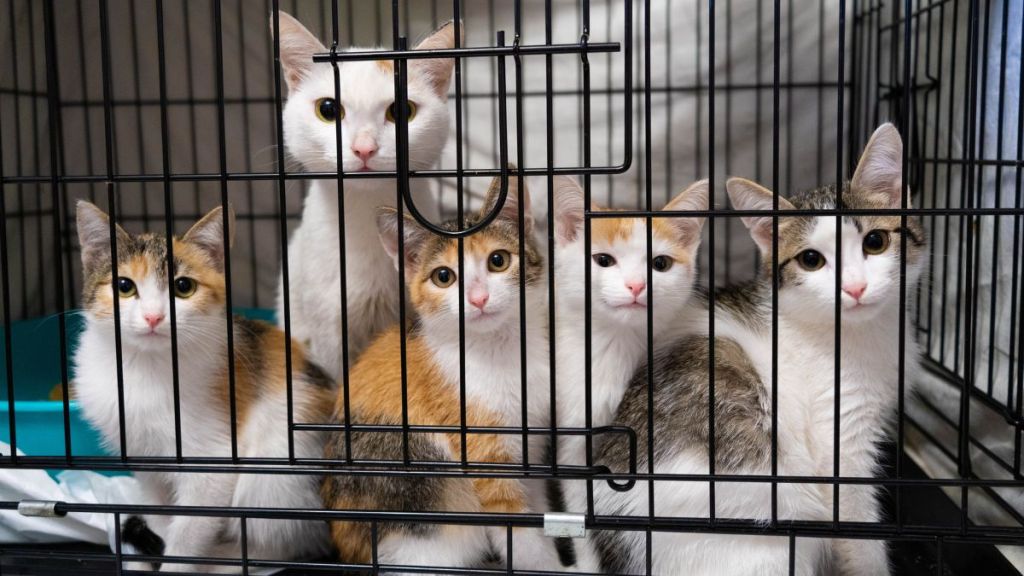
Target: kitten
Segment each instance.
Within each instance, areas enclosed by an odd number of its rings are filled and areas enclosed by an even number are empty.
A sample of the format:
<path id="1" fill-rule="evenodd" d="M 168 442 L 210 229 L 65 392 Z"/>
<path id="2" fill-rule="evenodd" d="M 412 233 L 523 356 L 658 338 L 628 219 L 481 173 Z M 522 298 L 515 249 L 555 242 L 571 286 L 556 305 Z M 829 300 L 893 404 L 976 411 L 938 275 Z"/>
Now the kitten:
<path id="1" fill-rule="evenodd" d="M 117 225 L 117 280 L 112 278 L 108 215 L 84 200 L 77 207 L 78 233 L 82 251 L 83 292 L 86 326 L 74 355 L 74 393 L 88 421 L 101 432 L 104 445 L 115 454 L 120 448 L 114 317 L 114 290 L 118 295 L 122 357 L 126 452 L 130 457 L 172 457 L 176 454 L 166 238 L 153 234 L 131 235 Z M 173 243 L 176 278 L 174 282 L 182 455 L 186 457 L 231 457 L 231 446 L 223 241 L 223 212 L 218 206 Z M 238 452 L 241 457 L 288 457 L 284 333 L 269 324 L 235 317 L 233 335 Z M 150 472 L 135 475 L 154 501 L 164 505 L 319 507 L 318 479 L 312 476 Z M 240 557 L 240 526 L 238 520 L 193 516 L 153 516 L 148 523 L 164 539 L 166 555 Z M 255 520 L 247 522 L 248 552 L 251 558 L 288 559 L 316 556 L 329 550 L 328 530 L 323 522 Z M 296 422 L 325 422 L 333 394 L 333 382 L 304 357 L 301 347 L 292 342 L 294 418 Z M 296 457 L 313 458 L 322 455 L 322 437 L 309 432 L 294 433 Z M 229 210 L 229 233 L 233 232 L 234 214 Z"/>
<path id="2" fill-rule="evenodd" d="M 345 253 L 339 260 L 338 185 L 334 178 L 311 181 L 299 227 L 293 232 L 289 247 L 290 318 L 291 336 L 306 345 L 311 358 L 336 379 L 342 371 L 341 262 L 345 263 L 347 275 L 348 345 L 349 357 L 353 362 L 374 336 L 397 320 L 399 291 L 396 275 L 379 243 L 374 226 L 377 206 L 395 206 L 397 185 L 395 179 L 345 179 L 344 215 Z M 338 168 L 335 122 L 342 121 L 342 169 L 346 172 L 396 171 L 397 159 L 394 117 L 394 74 L 392 61 L 341 62 L 339 101 L 335 101 L 334 68 L 330 65 L 312 63 L 312 55 L 329 51 L 314 36 L 289 14 L 279 12 L 281 66 L 289 92 L 283 115 L 285 145 L 291 156 L 310 171 L 335 172 Z M 429 169 L 437 163 L 449 133 L 448 90 L 455 63 L 450 58 L 408 61 L 408 94 L 410 102 L 408 132 L 409 168 L 413 170 Z M 414 178 L 409 181 L 415 204 L 428 219 L 436 217 L 436 205 L 423 179 Z M 417 46 L 417 50 L 454 48 L 454 26 L 450 21 Z M 277 322 L 284 327 L 283 276 L 277 302 Z"/>
<path id="3" fill-rule="evenodd" d="M 704 218 L 653 218 L 651 261 L 648 260 L 646 222 L 641 218 L 592 218 L 590 253 L 585 253 L 583 224 L 584 200 L 582 188 L 570 178 L 556 178 L 555 193 L 556 370 L 557 422 L 559 427 L 585 427 L 585 265 L 591 268 L 591 423 L 594 428 L 609 425 L 634 372 L 647 355 L 648 314 L 647 266 L 653 267 L 654 293 L 654 322 L 652 328 L 656 342 L 662 338 L 689 299 L 697 275 L 696 260 Z M 663 210 L 702 210 L 708 207 L 708 182 L 700 180 L 677 195 Z M 560 435 L 557 453 L 559 464 L 586 465 L 586 440 L 584 436 Z M 569 512 L 584 512 L 588 506 L 585 481 L 567 481 L 562 483 Z M 577 546 L 578 564 L 588 570 L 596 570 L 596 559 L 583 546 Z M 606 435 L 593 436 L 593 452 L 595 456 Z"/>
<path id="4" fill-rule="evenodd" d="M 880 445 L 897 415 L 901 249 L 906 255 L 906 293 L 912 293 L 927 259 L 927 246 L 922 225 L 911 217 L 902 229 L 900 216 L 848 216 L 841 220 L 841 367 L 840 476 L 873 478 L 879 471 Z M 780 475 L 833 476 L 833 452 L 836 219 L 835 215 L 779 217 L 778 222 L 778 471 Z M 764 268 L 759 279 L 749 284 L 723 289 L 715 295 L 715 472 L 723 474 L 771 474 L 772 312 L 772 217 L 744 216 L 744 221 L 760 250 Z M 684 334 L 657 351 L 654 367 L 655 473 L 706 474 L 709 470 L 708 380 L 709 371 L 707 306 L 691 306 Z M 789 544 L 787 537 L 654 533 L 652 565 L 656 574 L 788 574 Z M 887 123 L 876 131 L 864 152 L 851 182 L 843 189 L 841 203 L 847 209 L 900 208 L 905 189 L 901 180 L 902 142 L 896 129 Z M 884 541 L 796 539 L 796 574 L 818 574 L 834 569 L 842 574 L 877 575 L 890 573 Z M 771 519 L 771 493 L 769 484 L 719 482 L 714 485 L 716 518 L 741 518 L 763 523 Z M 778 517 L 783 520 L 832 521 L 833 487 L 828 484 L 778 483 Z M 708 518 L 710 498 L 707 482 L 663 482 L 656 485 L 656 516 Z M 621 573 L 644 573 L 645 545 L 642 533 L 596 532 L 592 538 L 601 550 L 605 569 Z M 647 470 L 647 367 L 638 370 L 616 416 L 616 423 L 633 427 L 639 435 L 639 469 Z M 881 520 L 875 486 L 843 485 L 838 494 L 841 521 L 874 522 Z M 640 481 L 630 493 L 613 493 L 602 484 L 595 484 L 595 506 L 599 514 L 648 515 L 647 487 Z M 752 182 L 734 177 L 726 183 L 733 207 L 743 211 L 771 210 L 775 194 Z M 781 210 L 833 209 L 838 204 L 835 186 L 777 199 Z M 618 440 L 605 446 L 598 461 L 622 472 L 629 450 Z M 907 342 L 906 375 L 917 371 L 917 345 Z"/>
<path id="5" fill-rule="evenodd" d="M 527 402 L 529 426 L 546 426 L 550 403 L 544 267 L 534 239 L 528 192 L 522 189 L 525 239 L 520 239 L 516 179 L 512 177 L 502 212 L 491 224 L 464 240 L 465 348 L 466 425 L 521 427 L 523 401 Z M 419 321 L 406 337 L 408 421 L 411 425 L 460 425 L 459 277 L 457 241 L 433 235 L 408 216 L 404 221 L 404 260 L 399 261 L 397 212 L 385 207 L 378 217 L 381 241 L 396 265 L 404 266 L 410 301 Z M 329 474 L 321 489 L 327 508 L 513 513 L 530 511 L 528 483 L 506 478 L 393 478 Z M 395 523 L 378 525 L 378 556 L 381 564 L 482 568 L 494 554 L 505 555 L 506 532 L 503 527 Z M 399 425 L 402 417 L 400 334 L 396 326 L 378 337 L 352 369 L 350 381 L 350 410 L 354 424 Z M 467 461 L 481 463 L 517 464 L 523 461 L 522 433 L 466 435 Z M 539 529 L 514 529 L 515 564 L 517 568 L 550 569 L 560 566 L 553 541 L 544 537 Z M 458 462 L 461 458 L 460 434 L 408 434 L 409 457 L 413 460 Z M 351 436 L 353 458 L 399 461 L 403 458 L 402 437 L 399 432 L 354 432 Z M 332 522 L 332 536 L 345 562 L 371 561 L 371 526 L 367 523 Z M 520 266 L 525 286 L 527 398 L 521 398 L 520 327 Z M 327 443 L 327 458 L 345 458 L 344 434 L 339 432 Z M 466 220 L 472 226 L 496 205 L 498 185 L 495 179 L 481 213 Z M 543 435 L 530 435 L 529 461 L 539 461 L 543 451 Z M 335 405 L 335 420 L 344 421 L 343 397 L 340 393 Z M 525 263 L 520 261 L 520 241 L 524 243 Z"/>

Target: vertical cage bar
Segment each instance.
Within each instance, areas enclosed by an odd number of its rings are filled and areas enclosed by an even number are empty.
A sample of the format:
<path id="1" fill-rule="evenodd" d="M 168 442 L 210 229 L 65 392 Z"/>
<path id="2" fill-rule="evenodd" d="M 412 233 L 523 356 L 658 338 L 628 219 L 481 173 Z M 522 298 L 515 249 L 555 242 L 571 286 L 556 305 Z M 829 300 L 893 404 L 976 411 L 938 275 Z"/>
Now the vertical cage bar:
<path id="1" fill-rule="evenodd" d="M 63 434 L 66 461 L 70 463 L 72 459 L 72 446 L 70 414 L 69 374 L 67 356 L 68 351 L 63 272 L 62 227 L 60 208 L 61 179 L 60 166 L 60 145 L 62 133 L 60 105 L 59 107 L 60 91 L 56 60 L 57 56 L 56 35 L 52 0 L 44 4 L 47 75 L 47 94 L 50 147 L 50 180 L 54 242 L 54 257 L 57 263 L 54 267 L 59 346 L 62 400 Z"/>
<path id="2" fill-rule="evenodd" d="M 277 179 L 279 232 L 281 241 L 282 273 L 282 300 L 284 331 L 287 421 L 288 447 L 288 459 L 293 462 L 295 457 L 294 436 L 293 390 L 291 334 L 289 266 L 287 243 L 288 236 L 287 223 L 286 180 L 284 155 L 283 115 L 281 77 L 282 71 L 279 8 L 279 0 L 272 0 L 273 55 L 274 69 L 274 102 L 277 132 Z"/>
<path id="3" fill-rule="evenodd" d="M 456 189 L 457 223 L 460 230 L 465 228 L 465 203 L 463 170 L 464 166 L 463 133 L 463 95 L 462 58 L 456 58 L 454 63 L 456 104 L 455 109 L 456 144 Z M 458 282 L 459 300 L 459 362 L 460 459 L 463 465 L 468 464 L 467 427 L 466 371 L 465 364 L 465 282 Z M 462 48 L 462 27 L 461 0 L 453 0 L 453 24 L 455 28 L 455 48 Z M 457 240 L 458 262 L 458 278 L 464 278 L 464 238 L 460 237 Z"/>
<path id="4" fill-rule="evenodd" d="M 522 59 L 518 52 L 522 32 L 521 11 L 521 0 L 515 0 L 513 5 L 514 11 L 514 39 L 513 44 L 517 51 L 514 56 L 516 91 L 515 97 L 516 115 L 517 173 L 517 222 L 519 234 L 518 250 L 519 266 L 519 288 L 520 372 L 521 387 L 520 396 L 521 404 L 522 464 L 525 470 L 529 468 L 529 435 L 526 428 L 529 426 L 527 364 L 528 355 L 527 344 L 526 299 L 526 249 L 527 235 L 525 227 L 525 208 L 524 204 L 525 184 L 523 173 L 525 166 L 524 134 L 523 81 Z M 511 527 L 509 527 L 509 538 L 511 544 Z"/>
<path id="5" fill-rule="evenodd" d="M 104 119 L 105 168 L 107 179 L 106 185 L 109 221 L 109 233 L 112 279 L 110 288 L 112 292 L 114 325 L 116 371 L 118 398 L 119 437 L 121 461 L 125 462 L 127 458 L 127 445 L 125 423 L 123 358 L 120 319 L 120 305 L 117 287 L 118 270 L 116 220 L 116 186 L 113 181 L 114 171 L 114 153 L 112 115 L 112 88 L 110 84 L 110 68 L 109 27 L 107 5 L 107 0 L 100 0 L 100 12 L 102 75 Z M 180 422 L 177 411 L 178 404 L 175 393 L 175 408 L 176 438 L 180 438 Z M 177 454 L 180 456 L 180 445 Z"/>
<path id="6" fill-rule="evenodd" d="M 15 388 L 12 348 L 12 325 L 10 287 L 10 272 L 9 268 L 7 220 L 8 216 L 6 198 L 6 189 L 4 183 L 4 159 L 2 141 L 0 141 L 0 281 L 3 289 L 0 304 L 3 312 L 4 366 L 6 381 L 10 454 L 9 458 L 12 465 L 16 465 L 18 460 L 17 453 L 17 442 Z M 3 120 L 0 114 L 0 134 L 3 134 Z M 10 5 L 13 14 L 13 0 Z M 13 16 L 10 23 L 13 29 Z M 13 44 L 14 38 L 12 33 L 11 38 Z"/>
<path id="7" fill-rule="evenodd" d="M 557 402 L 556 307 L 555 227 L 554 182 L 553 170 L 554 164 L 554 143 L 553 66 L 552 55 L 546 54 L 545 62 L 545 142 L 547 201 L 547 232 L 548 292 L 550 305 L 548 309 L 549 368 L 550 388 L 550 447 L 552 472 L 558 474 L 558 448 L 559 438 L 556 432 L 557 426 Z M 544 0 L 545 28 L 545 45 L 551 45 L 553 29 L 552 18 L 552 0 Z"/>
<path id="8" fill-rule="evenodd" d="M 708 369 L 708 473 L 713 476 L 716 472 L 715 363 L 715 284 L 716 280 L 715 267 L 716 260 L 715 241 L 715 229 L 716 215 L 712 213 L 707 218 L 709 244 L 708 275 L 710 284 L 708 292 L 708 342 L 709 346 Z M 716 19 L 715 0 L 708 0 L 708 140 L 708 211 L 712 210 L 714 205 L 715 163 L 715 113 L 716 61 L 715 57 L 716 39 Z M 709 492 L 709 520 L 713 526 L 716 518 L 716 483 L 712 480 L 708 482 Z M 653 297 L 653 280 L 651 269 L 651 255 L 649 246 L 648 254 L 649 298 Z M 653 365 L 653 342 L 651 342 L 648 354 L 649 365 Z M 653 305 L 649 303 L 649 314 L 653 315 Z M 653 462 L 653 451 L 649 458 Z"/>
<path id="9" fill-rule="evenodd" d="M 167 258 L 168 291 L 171 334 L 171 357 L 175 438 L 175 454 L 178 461 L 182 460 L 180 392 L 176 306 L 176 300 L 173 289 L 175 268 L 174 262 L 173 223 L 173 209 L 171 176 L 167 89 L 166 52 L 166 43 L 164 21 L 163 0 L 156 0 L 156 15 L 158 51 L 162 164 Z"/>
<path id="10" fill-rule="evenodd" d="M 906 243 L 905 238 L 901 238 L 899 255 L 900 264 L 898 348 L 897 433 L 895 466 L 897 479 L 902 479 L 905 435 L 905 376 L 906 364 L 907 286 L 906 278 L 907 264 Z M 911 74 L 911 51 L 910 42 L 913 20 L 912 16 L 913 8 L 912 0 L 905 0 L 904 4 L 903 61 L 903 121 L 900 127 L 903 140 L 913 142 L 912 132 L 915 113 L 912 97 L 912 83 L 916 80 Z M 907 230 L 909 199 L 907 192 L 910 183 L 909 174 L 909 146 L 905 143 L 902 147 L 900 190 L 900 230 Z M 898 525 L 903 523 L 902 497 L 903 493 L 901 485 L 897 485 L 895 492 L 895 518 Z"/>
<path id="11" fill-rule="evenodd" d="M 240 518 L 240 545 L 241 567 L 243 576 L 248 576 L 249 572 L 248 538 L 248 517 L 243 514 Z"/>
<path id="12" fill-rule="evenodd" d="M 649 213 L 645 216 L 645 245 L 648 298 L 646 313 L 646 322 L 647 434 L 647 472 L 653 475 L 655 454 L 654 421 L 654 394 L 655 390 L 653 340 L 653 308 L 655 304 L 653 285 L 653 269 L 650 263 L 653 249 L 653 220 L 650 214 L 653 208 L 652 164 L 653 156 L 652 140 L 651 95 L 652 70 L 651 59 L 651 0 L 645 0 L 644 9 L 643 83 L 644 137 L 643 176 L 644 209 Z M 656 514 L 655 495 L 655 482 L 651 480 L 646 483 L 647 487 L 647 512 L 648 522 L 652 523 Z M 649 575 L 653 574 L 653 534 L 649 529 L 646 533 L 646 560 L 645 573 Z M 592 259 L 588 259 L 588 266 L 592 264 Z M 585 201 L 585 206 L 589 206 L 589 201 Z M 699 14 L 699 2 L 696 7 Z"/>
<path id="13" fill-rule="evenodd" d="M 222 4 L 222 0 L 214 0 L 214 27 L 216 82 L 220 193 L 222 216 L 223 266 L 225 285 L 225 310 L 230 429 L 231 453 L 232 460 L 237 462 L 238 456 L 237 411 L 232 283 L 231 244 L 234 230 L 231 229 L 232 219 L 229 211 L 225 102 Z"/>
<path id="14" fill-rule="evenodd" d="M 341 353 L 342 353 L 341 379 L 343 406 L 345 458 L 348 463 L 352 460 L 350 385 L 350 367 L 347 298 L 348 283 L 346 262 L 347 242 L 346 236 L 347 226 L 345 215 L 345 183 L 343 157 L 344 150 L 342 146 L 343 138 L 341 118 L 334 121 L 335 133 L 336 166 L 337 204 L 337 216 L 339 224 L 338 239 L 340 286 Z M 338 52 L 339 38 L 339 23 L 338 0 L 331 0 L 331 54 Z M 333 86 L 335 102 L 340 102 L 340 70 L 338 61 L 332 58 Z"/>
<path id="15" fill-rule="evenodd" d="M 842 87 L 844 82 L 845 22 L 845 0 L 840 0 L 839 7 L 838 46 L 838 79 L 836 119 L 839 124 L 837 132 L 835 227 L 836 253 L 834 288 L 834 351 L 833 363 L 834 367 L 833 380 L 833 483 L 832 487 L 833 511 L 833 524 L 837 529 L 840 521 L 840 483 L 838 479 L 841 474 L 841 389 L 842 299 L 842 278 L 843 260 L 842 237 L 843 217 L 842 213 L 843 175 L 841 124 L 844 101 L 844 91 Z"/>
<path id="16" fill-rule="evenodd" d="M 772 352 L 771 381 L 771 473 L 772 477 L 771 488 L 771 523 L 774 527 L 778 521 L 778 483 L 776 479 L 778 475 L 778 304 L 779 278 L 778 256 L 779 196 L 779 141 L 780 41 L 780 0 L 773 0 L 773 90 L 772 169 L 773 210 L 772 219 L 772 256 L 771 261 L 772 283 L 771 326 Z"/>

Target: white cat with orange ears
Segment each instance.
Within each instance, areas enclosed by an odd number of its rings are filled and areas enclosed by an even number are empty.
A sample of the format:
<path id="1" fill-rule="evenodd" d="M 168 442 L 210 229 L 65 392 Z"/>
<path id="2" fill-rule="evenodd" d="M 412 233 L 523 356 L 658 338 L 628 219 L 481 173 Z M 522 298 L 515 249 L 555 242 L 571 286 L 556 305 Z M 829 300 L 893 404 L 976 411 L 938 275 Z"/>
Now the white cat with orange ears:
<path id="1" fill-rule="evenodd" d="M 395 322 L 398 316 L 399 292 L 397 273 L 377 237 L 376 216 L 379 206 L 395 206 L 397 182 L 392 178 L 349 178 L 344 181 L 345 254 L 339 259 L 340 228 L 337 180 L 319 179 L 311 182 L 300 225 L 291 236 L 288 253 L 289 303 L 291 336 L 306 345 L 310 357 L 336 379 L 342 370 L 341 262 L 347 272 L 348 348 L 352 362 L 375 335 Z M 333 172 L 339 169 L 335 122 L 341 122 L 341 168 L 346 172 L 396 171 L 398 153 L 395 126 L 394 69 L 391 61 L 357 61 L 339 63 L 339 94 L 335 101 L 334 68 L 328 64 L 313 65 L 312 56 L 329 50 L 295 18 L 279 11 L 280 55 L 283 76 L 289 91 L 283 114 L 284 140 L 288 153 L 310 171 Z M 409 169 L 429 169 L 437 163 L 448 136 L 450 123 L 447 95 L 454 66 L 453 59 L 413 59 L 408 63 L 408 133 Z M 416 49 L 446 49 L 455 47 L 455 26 L 450 21 L 419 44 Z M 436 205 L 422 179 L 410 179 L 412 199 L 427 218 L 436 217 Z M 284 288 L 278 294 L 277 315 L 279 325 L 284 326 Z"/>

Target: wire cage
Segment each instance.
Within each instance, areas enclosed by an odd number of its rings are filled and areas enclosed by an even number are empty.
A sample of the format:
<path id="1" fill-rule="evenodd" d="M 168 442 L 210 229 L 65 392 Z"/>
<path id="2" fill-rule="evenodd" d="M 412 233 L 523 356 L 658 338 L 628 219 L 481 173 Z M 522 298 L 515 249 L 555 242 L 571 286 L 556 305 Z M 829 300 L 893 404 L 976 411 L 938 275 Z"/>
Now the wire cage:
<path id="1" fill-rule="evenodd" d="M 13 479 L 29 471 L 88 470 L 112 474 L 156 472 L 374 477 L 422 480 L 462 477 L 614 483 L 645 492 L 656 470 L 469 461 L 464 453 L 444 462 L 390 461 L 239 454 L 233 434 L 227 454 L 130 454 L 102 447 L 76 406 L 72 357 L 83 328 L 75 201 L 89 199 L 130 232 L 182 233 L 212 207 L 234 205 L 236 237 L 226 259 L 227 309 L 292 327 L 273 312 L 279 290 L 303 290 L 288 281 L 288 240 L 302 219 L 303 194 L 312 181 L 344 187 L 384 177 L 407 212 L 410 186 L 423 183 L 435 213 L 460 220 L 481 207 L 492 178 L 507 190 L 529 187 L 539 235 L 552 242 L 553 177 L 567 174 L 580 180 L 589 199 L 649 222 L 678 190 L 705 177 L 712 193 L 699 257 L 699 283 L 710 291 L 751 279 L 762 265 L 744 227 L 727 203 L 725 178 L 743 175 L 785 195 L 849 179 L 873 129 L 886 120 L 896 124 L 904 142 L 903 173 L 912 199 L 894 213 L 922 221 L 931 245 L 922 282 L 902 294 L 909 329 L 899 337 L 908 351 L 916 339 L 924 355 L 920 370 L 899 374 L 899 397 L 883 470 L 874 481 L 835 474 L 814 479 L 773 475 L 758 480 L 773 487 L 800 481 L 838 491 L 865 482 L 882 486 L 883 521 L 849 522 L 838 514 L 822 521 L 714 517 L 714 486 L 740 479 L 712 471 L 687 477 L 657 476 L 657 484 L 702 483 L 711 486 L 711 513 L 698 518 L 656 514 L 652 487 L 649 515 L 633 516 L 578 509 L 589 532 L 635 532 L 648 551 L 660 532 L 786 538 L 792 551 L 804 539 L 884 540 L 896 574 L 1020 574 L 1024 565 L 1024 479 L 1021 466 L 1024 386 L 1021 250 L 1024 59 L 1022 4 L 1009 0 L 676 1 L 670 0 L 332 0 L 144 0 L 3 0 L 0 4 L 0 285 L 3 325 L 1 439 L 9 445 L 0 462 Z M 397 95 L 407 93 L 414 42 L 451 19 L 463 30 L 455 48 L 431 55 L 457 59 L 449 100 L 451 132 L 435 166 L 409 167 L 408 111 L 396 114 L 397 166 L 383 173 L 308 170 L 293 160 L 284 142 L 283 111 L 288 92 L 280 61 L 278 10 L 293 14 L 327 46 L 311 65 L 331 68 L 361 59 L 389 62 Z M 192 571 L 215 565 L 240 572 L 274 567 L 298 573 L 347 570 L 377 573 L 400 568 L 338 557 L 287 560 L 247 556 L 245 526 L 257 519 L 346 520 L 371 526 L 375 552 L 378 531 L 390 523 L 494 526 L 512 542 L 513 529 L 549 527 L 552 509 L 515 514 L 426 511 L 342 510 L 61 501 L 34 503 L 0 496 L 0 514 L 105 515 L 116 526 L 111 547 L 0 541 L 0 573 L 120 572 L 160 556 L 127 553 L 120 528 L 133 515 L 204 516 L 241 520 L 240 556 L 174 558 Z M 465 402 L 456 428 L 401 425 L 374 429 L 294 418 L 289 387 L 287 434 L 331 430 L 343 433 L 418 435 L 448 433 L 514 436 L 617 435 L 631 439 L 633 457 L 665 440 L 629 429 L 562 428 L 555 419 L 542 429 L 517 426 L 485 430 L 467 426 Z M 418 573 L 522 573 L 509 562 L 459 569 L 437 565 L 402 567 Z M 547 245 L 544 265 L 552 275 L 554 250 Z M 649 335 L 647 359 L 651 364 L 656 343 Z M 588 226 L 602 216 L 588 209 Z M 342 374 L 358 359 L 345 357 Z"/>

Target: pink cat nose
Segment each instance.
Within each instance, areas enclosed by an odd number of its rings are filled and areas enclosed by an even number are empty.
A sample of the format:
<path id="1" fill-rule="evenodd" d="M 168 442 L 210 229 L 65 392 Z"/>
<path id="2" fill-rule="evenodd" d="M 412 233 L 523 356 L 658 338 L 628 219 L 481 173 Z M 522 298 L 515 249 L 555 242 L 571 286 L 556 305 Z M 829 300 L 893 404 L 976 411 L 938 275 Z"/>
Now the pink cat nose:
<path id="1" fill-rule="evenodd" d="M 154 328 L 158 325 L 164 320 L 165 316 L 163 313 L 149 313 L 142 315 L 144 319 L 152 330 Z"/>
<path id="2" fill-rule="evenodd" d="M 378 149 L 376 142 L 368 139 L 357 139 L 351 146 L 352 151 L 365 163 L 372 157 L 374 156 Z"/>
<path id="3" fill-rule="evenodd" d="M 486 292 L 481 292 L 477 293 L 471 293 L 468 298 L 471 304 L 478 309 L 483 310 L 487 303 L 489 299 L 489 294 Z"/>
<path id="4" fill-rule="evenodd" d="M 646 282 L 643 280 L 636 280 L 632 281 L 626 281 L 625 284 L 632 294 L 634 298 L 638 297 L 644 290 L 646 286 Z"/>
<path id="5" fill-rule="evenodd" d="M 842 287 L 843 291 L 852 297 L 855 301 L 859 301 L 867 287 L 866 282 L 854 282 L 856 283 L 844 284 Z"/>

